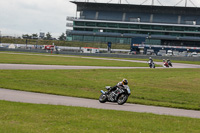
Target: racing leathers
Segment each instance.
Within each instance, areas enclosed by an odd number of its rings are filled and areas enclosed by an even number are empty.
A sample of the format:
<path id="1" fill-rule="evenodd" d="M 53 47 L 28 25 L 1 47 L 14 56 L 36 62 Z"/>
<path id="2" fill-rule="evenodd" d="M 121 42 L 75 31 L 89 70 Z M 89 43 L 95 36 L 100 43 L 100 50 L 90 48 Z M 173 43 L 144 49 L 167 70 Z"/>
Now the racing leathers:
<path id="1" fill-rule="evenodd" d="M 112 89 L 109 90 L 110 92 L 116 90 L 118 88 L 116 87 L 123 88 L 124 86 L 123 82 L 119 82 L 118 84 L 110 88 Z"/>

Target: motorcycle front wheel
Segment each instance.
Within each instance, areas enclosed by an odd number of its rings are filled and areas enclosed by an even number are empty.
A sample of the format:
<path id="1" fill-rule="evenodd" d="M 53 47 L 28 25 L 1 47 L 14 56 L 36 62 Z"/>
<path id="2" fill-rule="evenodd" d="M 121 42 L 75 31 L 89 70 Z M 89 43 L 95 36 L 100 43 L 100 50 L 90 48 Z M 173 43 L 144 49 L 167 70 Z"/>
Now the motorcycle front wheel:
<path id="1" fill-rule="evenodd" d="M 107 96 L 105 94 L 101 94 L 99 98 L 99 102 L 101 103 L 105 103 L 107 100 Z"/>
<path id="2" fill-rule="evenodd" d="M 128 95 L 126 94 L 121 94 L 118 99 L 117 102 L 120 106 L 121 105 L 124 104 L 127 100 L 128 99 Z"/>

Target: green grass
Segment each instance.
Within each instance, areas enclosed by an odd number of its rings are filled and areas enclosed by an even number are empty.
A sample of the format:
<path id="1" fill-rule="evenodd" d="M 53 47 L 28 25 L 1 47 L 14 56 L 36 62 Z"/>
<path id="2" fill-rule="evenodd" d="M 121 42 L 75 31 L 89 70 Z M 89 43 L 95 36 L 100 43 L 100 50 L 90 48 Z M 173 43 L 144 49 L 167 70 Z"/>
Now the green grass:
<path id="1" fill-rule="evenodd" d="M 68 57 L 63 55 L 57 56 L 51 56 L 50 54 L 34 55 L 22 54 L 17 54 L 1 53 L 0 51 L 0 56 L 1 58 L 0 63 L 4 63 L 19 64 L 33 64 L 52 65 L 68 65 L 87 66 L 107 66 L 126 67 L 148 67 L 148 64 L 146 63 L 141 63 L 127 62 L 121 61 L 103 60 L 91 59 L 81 58 L 81 56 Z"/>
<path id="2" fill-rule="evenodd" d="M 43 53 L 34 53 L 20 52 L 6 51 L 6 53 L 0 51 L 0 55 L 2 58 L 0 61 L 0 63 L 15 63 L 19 64 L 23 63 L 30 64 L 42 64 L 49 65 L 47 64 L 60 65 L 66 65 L 70 64 L 71 65 L 75 64 L 76 65 L 81 65 L 86 60 L 81 59 L 83 57 L 93 57 L 91 56 L 81 56 L 71 55 L 72 56 L 78 58 L 83 61 L 81 64 L 79 64 L 79 62 L 74 61 L 68 63 L 68 59 L 63 59 L 70 55 L 56 55 L 54 53 L 52 57 L 51 54 Z M 120 63 L 124 65 L 120 65 L 123 66 L 130 66 L 137 67 L 135 66 L 143 67 L 147 67 L 149 66 L 145 63 L 133 63 L 135 64 L 128 62 L 125 63 L 123 62 Z M 148 61 L 148 57 L 147 59 L 135 58 L 124 58 L 106 57 L 95 57 L 93 58 L 112 59 L 116 59 L 133 60 Z M 200 61 L 182 61 L 172 60 L 172 64 L 175 63 L 193 64 L 200 65 Z M 92 62 L 95 60 L 90 59 L 89 62 L 85 62 L 84 65 L 99 65 L 99 61 L 101 62 L 101 60 L 98 60 L 96 62 Z M 117 64 L 120 62 L 118 60 L 115 64 L 116 60 L 113 64 L 110 64 L 111 61 L 107 62 L 102 62 L 107 64 L 100 64 L 103 66 L 121 66 Z M 153 60 L 157 62 L 162 62 L 162 60 L 156 59 Z M 156 67 L 161 67 L 161 65 L 156 64 Z M 23 56 L 19 54 L 24 54 Z M 46 56 L 51 56 L 49 57 L 44 57 Z M 30 59 L 29 57 L 31 57 L 31 61 Z M 73 60 L 73 59 L 74 58 L 70 59 Z M 30 55 L 27 54 L 32 54 Z M 62 56 L 67 56 L 65 57 Z M 17 54 L 19 55 L 16 55 Z M 52 58 L 53 57 L 55 58 Z M 96 63 L 98 64 L 95 64 Z"/>
<path id="3" fill-rule="evenodd" d="M 5 88 L 21 90 L 38 92 L 54 94 L 71 96 L 78 97 L 83 97 L 87 98 L 98 99 L 101 89 L 108 85 L 114 86 L 116 84 L 124 78 L 128 79 L 132 94 L 129 98 L 127 102 L 141 104 L 172 107 L 178 108 L 193 109 L 200 110 L 200 83 L 200 69 L 133 69 L 131 70 L 0 70 L 0 87 Z"/>
<path id="4" fill-rule="evenodd" d="M 5 101 L 0 101 L 0 132 L 5 133 L 68 133 L 77 133 L 81 132 L 86 133 L 97 133 L 101 132 L 110 133 L 200 133 L 200 119 L 181 117 L 158 115 L 143 113 L 139 113 L 120 111 L 107 110 L 97 109 L 78 107 L 74 107 L 50 105 L 42 105 L 22 103 L 9 102 Z"/>

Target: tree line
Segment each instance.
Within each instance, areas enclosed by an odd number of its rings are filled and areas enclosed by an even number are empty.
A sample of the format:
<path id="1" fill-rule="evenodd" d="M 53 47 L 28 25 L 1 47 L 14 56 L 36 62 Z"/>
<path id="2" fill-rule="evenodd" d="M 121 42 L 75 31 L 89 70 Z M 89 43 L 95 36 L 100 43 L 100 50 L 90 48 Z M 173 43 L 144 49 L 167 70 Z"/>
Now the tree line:
<path id="1" fill-rule="evenodd" d="M 23 34 L 22 37 L 24 39 L 40 39 L 38 38 L 45 40 L 57 40 L 55 37 L 54 39 L 49 31 L 45 36 L 41 38 L 42 37 L 39 37 L 37 33 L 35 34 L 30 35 L 28 34 Z M 67 40 L 66 39 L 66 35 L 67 34 L 63 33 L 58 37 L 58 40 L 63 41 Z"/>

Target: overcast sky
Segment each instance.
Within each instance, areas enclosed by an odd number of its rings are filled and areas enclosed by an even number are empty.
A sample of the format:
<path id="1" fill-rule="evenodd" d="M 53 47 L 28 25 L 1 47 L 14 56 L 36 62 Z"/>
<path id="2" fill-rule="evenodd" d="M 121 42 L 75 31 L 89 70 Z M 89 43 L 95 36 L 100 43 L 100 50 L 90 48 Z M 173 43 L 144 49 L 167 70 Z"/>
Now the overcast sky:
<path id="1" fill-rule="evenodd" d="M 0 30 L 2 35 L 19 36 L 23 34 L 30 34 L 42 32 L 46 32 L 45 33 L 49 32 L 54 36 L 52 37 L 57 37 L 59 36 L 66 31 L 67 27 L 66 26 L 66 17 L 69 16 L 76 16 L 76 5 L 70 2 L 70 0 L 0 0 Z M 168 6 L 177 4 L 180 0 L 154 0 L 155 5 L 159 5 L 159 1 L 162 5 L 166 5 Z M 146 2 L 143 4 L 151 4 L 152 0 L 120 0 L 123 2 L 121 3 L 140 4 L 144 2 Z M 111 1 L 111 3 L 117 3 L 120 1 L 118 0 L 88 0 L 91 2 L 107 2 Z M 188 0 L 188 6 L 192 6 L 191 1 L 197 6 L 200 7 L 200 1 L 198 0 Z M 185 0 L 182 0 L 182 2 L 178 5 L 180 6 L 184 6 L 185 4 Z M 81 0 L 84 1 L 86 0 Z"/>

